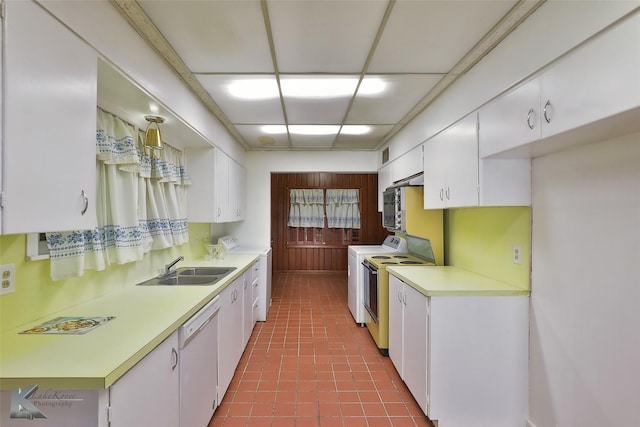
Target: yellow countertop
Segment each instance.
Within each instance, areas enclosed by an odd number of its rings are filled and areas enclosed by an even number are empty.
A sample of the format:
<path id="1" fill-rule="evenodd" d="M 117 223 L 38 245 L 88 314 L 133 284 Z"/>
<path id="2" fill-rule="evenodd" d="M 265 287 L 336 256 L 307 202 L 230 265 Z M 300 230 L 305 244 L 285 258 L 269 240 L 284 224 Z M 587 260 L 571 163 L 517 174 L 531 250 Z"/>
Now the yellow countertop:
<path id="1" fill-rule="evenodd" d="M 209 261 L 183 261 L 176 267 L 199 266 L 214 266 L 237 267 L 226 278 L 211 286 L 129 286 L 24 325 L 14 330 L 3 332 L 0 338 L 0 390 L 36 384 L 41 388 L 68 389 L 104 389 L 110 386 L 208 302 L 245 271 L 257 258 L 259 254 L 228 254 L 224 259 Z M 60 316 L 116 316 L 112 320 L 82 335 L 18 334 L 24 330 Z"/>
<path id="2" fill-rule="evenodd" d="M 483 276 L 460 268 L 448 266 L 388 266 L 387 271 L 414 288 L 425 296 L 503 296 L 529 295 L 529 289 L 522 289 L 510 284 Z"/>

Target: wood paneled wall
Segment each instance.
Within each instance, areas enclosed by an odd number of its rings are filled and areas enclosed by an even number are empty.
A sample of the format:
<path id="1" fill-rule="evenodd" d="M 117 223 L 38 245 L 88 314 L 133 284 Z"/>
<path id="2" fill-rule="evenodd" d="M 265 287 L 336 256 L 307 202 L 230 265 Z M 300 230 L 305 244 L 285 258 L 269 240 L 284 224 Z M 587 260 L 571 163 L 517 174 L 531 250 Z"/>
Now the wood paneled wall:
<path id="1" fill-rule="evenodd" d="M 377 210 L 377 173 L 357 174 L 317 172 L 319 173 L 271 173 L 271 230 L 273 254 L 273 271 L 347 271 L 347 245 L 352 244 L 380 244 L 389 233 L 382 227 L 381 215 Z M 289 189 L 305 189 L 308 188 L 337 189 L 360 189 L 360 202 L 361 228 L 357 234 L 357 242 L 345 242 L 341 244 L 336 242 L 290 242 L 291 231 L 287 224 L 289 209 Z"/>

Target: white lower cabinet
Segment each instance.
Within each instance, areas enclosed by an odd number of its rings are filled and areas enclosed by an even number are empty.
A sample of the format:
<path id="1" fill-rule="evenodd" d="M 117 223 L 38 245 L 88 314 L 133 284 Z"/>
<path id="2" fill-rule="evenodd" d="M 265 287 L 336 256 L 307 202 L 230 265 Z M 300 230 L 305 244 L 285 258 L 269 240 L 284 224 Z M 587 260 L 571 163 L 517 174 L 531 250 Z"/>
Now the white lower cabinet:
<path id="1" fill-rule="evenodd" d="M 110 387 L 109 408 L 110 427 L 152 426 L 157 427 L 175 427 L 179 425 L 179 402 L 178 335 L 177 330 L 146 356 Z"/>
<path id="2" fill-rule="evenodd" d="M 390 276 L 389 289 L 389 355 L 396 369 L 423 411 L 428 414 L 427 403 L 427 375 L 428 317 L 428 298 L 422 295 L 412 288 L 393 276 Z"/>
<path id="3" fill-rule="evenodd" d="M 243 311 L 243 321 L 242 319 L 243 330 L 242 334 L 243 338 L 243 349 L 248 343 L 254 326 L 253 317 L 254 317 L 253 310 L 254 300 L 253 296 L 254 270 L 258 265 L 258 260 L 243 274 L 243 295 L 242 299 Z"/>
<path id="4" fill-rule="evenodd" d="M 219 350 L 218 359 L 218 402 L 221 402 L 230 384 L 244 349 L 243 338 L 243 287 L 244 277 L 241 276 L 236 279 L 220 293 L 220 311 L 218 315 L 219 326 L 218 345 Z"/>
<path id="5" fill-rule="evenodd" d="M 509 427 L 525 425 L 527 414 L 528 354 L 528 296 L 425 296 L 395 276 L 390 274 L 389 291 L 389 354 L 394 365 L 421 408 L 430 419 L 438 422 L 438 427 Z"/>

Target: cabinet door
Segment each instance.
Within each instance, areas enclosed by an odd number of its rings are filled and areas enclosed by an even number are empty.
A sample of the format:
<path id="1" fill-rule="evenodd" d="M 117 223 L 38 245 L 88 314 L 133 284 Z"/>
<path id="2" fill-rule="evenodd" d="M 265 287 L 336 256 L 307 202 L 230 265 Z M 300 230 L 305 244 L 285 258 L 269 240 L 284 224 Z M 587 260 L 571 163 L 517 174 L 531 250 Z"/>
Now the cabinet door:
<path id="1" fill-rule="evenodd" d="M 403 288 L 402 301 L 404 305 L 403 324 L 403 363 L 402 367 L 403 371 L 402 377 L 417 402 L 425 413 L 427 413 L 427 370 L 428 356 L 427 352 L 428 334 L 427 298 L 412 287 L 405 284 Z"/>
<path id="2" fill-rule="evenodd" d="M 540 112 L 540 79 L 535 78 L 508 92 L 479 110 L 479 156 L 482 158 L 540 139 L 540 124 L 542 118 Z"/>
<path id="3" fill-rule="evenodd" d="M 175 427 L 179 425 L 179 390 L 178 347 L 178 335 L 176 331 L 158 346 L 114 384 L 110 387 L 110 396 L 111 418 L 110 427 L 155 426 Z"/>
<path id="4" fill-rule="evenodd" d="M 229 162 L 229 201 L 230 219 L 234 221 L 245 219 L 246 193 L 246 171 L 244 167 L 231 159 Z"/>
<path id="5" fill-rule="evenodd" d="M 241 356 L 243 349 L 243 326 L 242 295 L 242 283 L 243 277 L 241 276 L 235 280 L 221 292 L 219 319 L 219 323 L 218 348 L 221 349 L 218 356 L 218 380 L 219 384 L 218 395 L 218 402 L 221 402 L 230 384 Z"/>
<path id="6" fill-rule="evenodd" d="M 216 209 L 216 218 L 215 222 L 229 222 L 231 214 L 229 203 L 229 164 L 230 160 L 223 152 L 218 149 L 215 149 L 215 170 L 214 197 Z"/>
<path id="7" fill-rule="evenodd" d="M 243 274 L 242 283 L 242 301 L 243 321 L 242 319 L 243 333 L 242 348 L 244 349 L 249 341 L 253 328 L 253 289 L 252 274 L 253 276 L 252 267 Z"/>
<path id="8" fill-rule="evenodd" d="M 477 114 L 473 112 L 446 131 L 444 147 L 446 184 L 444 194 L 446 202 L 446 207 L 461 207 L 478 206 L 478 150 L 477 127 Z"/>
<path id="9" fill-rule="evenodd" d="M 378 170 L 378 212 L 383 212 L 383 193 L 385 189 L 392 185 L 391 169 L 391 165 L 387 164 Z"/>
<path id="10" fill-rule="evenodd" d="M 478 206 L 478 151 L 477 128 L 477 113 L 472 113 L 425 143 L 424 148 L 424 209 Z"/>
<path id="11" fill-rule="evenodd" d="M 554 135 L 613 115 L 640 106 L 640 39 L 640 16 L 637 15 L 631 19 L 622 22 L 610 30 L 603 33 L 558 61 L 541 75 L 541 103 L 547 110 L 542 129 L 542 137 Z"/>
<path id="12" fill-rule="evenodd" d="M 402 281 L 393 275 L 389 275 L 389 349 L 388 347 L 389 356 L 396 369 L 402 378 L 404 378 L 403 351 L 403 318 L 404 306 L 402 298 L 404 285 Z"/>
<path id="13" fill-rule="evenodd" d="M 445 183 L 446 139 L 446 135 L 439 134 L 424 143 L 424 152 L 423 156 L 424 170 L 424 209 L 441 209 L 446 207 L 445 200 Z"/>
<path id="14" fill-rule="evenodd" d="M 216 190 L 214 186 L 216 182 L 215 169 L 215 148 L 207 149 L 187 149 L 186 152 L 188 172 L 191 177 L 191 185 L 187 186 L 188 198 L 188 217 L 190 222 L 216 222 L 218 213 L 214 194 Z"/>
<path id="15" fill-rule="evenodd" d="M 90 229 L 96 226 L 95 203 L 96 181 L 95 146 L 97 93 L 97 53 L 33 1 L 11 1 L 4 3 L 6 9 L 4 43 L 3 98 L 4 117 L 3 124 L 3 177 L 4 207 L 2 232 L 6 234 L 84 229 Z"/>

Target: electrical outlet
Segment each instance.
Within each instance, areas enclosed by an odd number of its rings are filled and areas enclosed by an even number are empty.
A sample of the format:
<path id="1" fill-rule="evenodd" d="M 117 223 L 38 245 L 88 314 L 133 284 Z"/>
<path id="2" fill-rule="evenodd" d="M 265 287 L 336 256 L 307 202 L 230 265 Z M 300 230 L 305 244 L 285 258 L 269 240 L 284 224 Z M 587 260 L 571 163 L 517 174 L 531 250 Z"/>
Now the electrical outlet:
<path id="1" fill-rule="evenodd" d="M 516 264 L 521 264 L 522 254 L 522 247 L 519 245 L 513 245 L 512 256 L 512 262 Z"/>
<path id="2" fill-rule="evenodd" d="M 14 264 L 8 264 L 4 265 L 0 265 L 0 295 L 6 294 L 14 292 L 15 288 L 15 281 Z"/>

